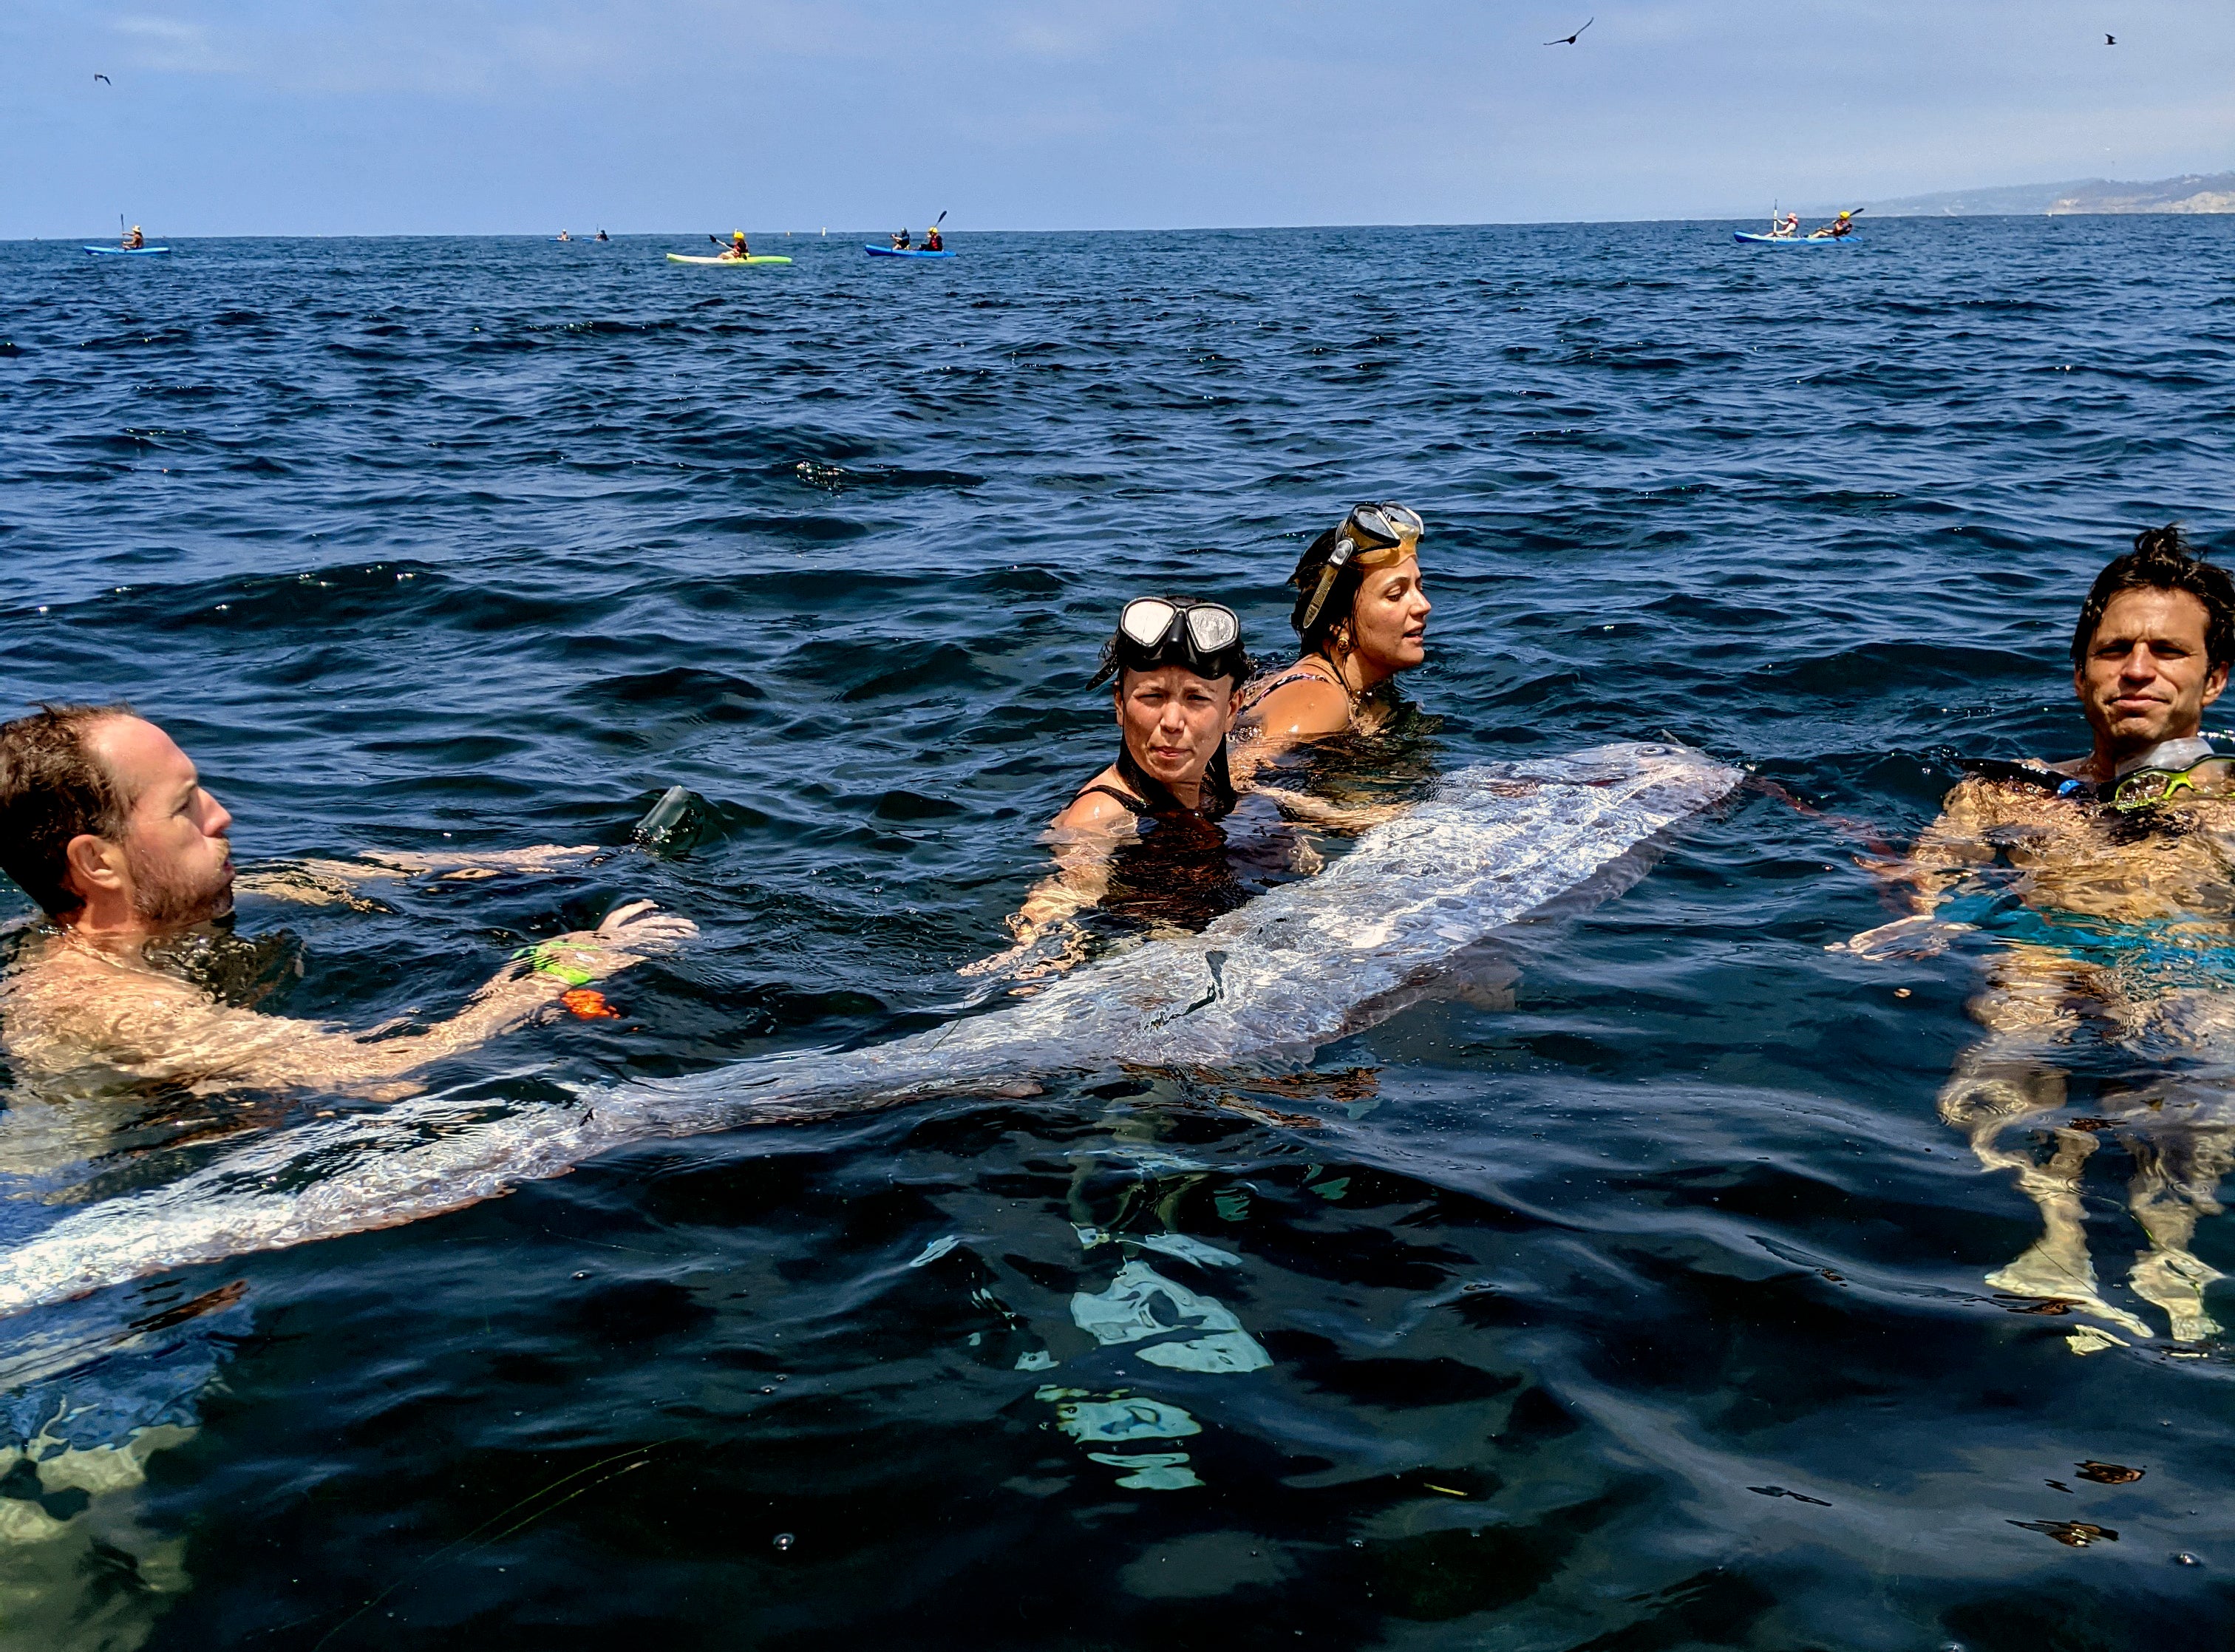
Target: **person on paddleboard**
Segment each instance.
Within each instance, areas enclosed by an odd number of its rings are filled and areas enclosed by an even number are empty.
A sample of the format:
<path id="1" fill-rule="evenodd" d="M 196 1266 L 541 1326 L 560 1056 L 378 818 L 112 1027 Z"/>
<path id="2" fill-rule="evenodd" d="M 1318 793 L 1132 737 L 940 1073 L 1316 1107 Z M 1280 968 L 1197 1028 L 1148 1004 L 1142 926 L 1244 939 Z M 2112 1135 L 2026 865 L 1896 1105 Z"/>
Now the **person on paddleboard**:
<path id="1" fill-rule="evenodd" d="M 125 250 L 139 250 L 146 245 L 145 237 L 141 226 L 134 225 L 122 239 L 121 245 Z"/>
<path id="2" fill-rule="evenodd" d="M 2235 1160 L 2235 1105 L 2225 1079 L 2235 1049 L 2235 877 L 2225 846 L 2235 835 L 2235 762 L 2199 726 L 2235 667 L 2235 578 L 2195 553 L 2176 525 L 2144 530 L 2093 582 L 2070 639 L 2073 690 L 2093 739 L 2090 751 L 2069 761 L 1975 762 L 1906 857 L 1884 869 L 1907 916 L 1855 936 L 1834 949 L 1875 960 L 1930 956 L 1956 946 L 1981 955 L 1984 986 L 1967 1007 L 1984 1033 L 1956 1059 L 1937 1099 L 1942 1120 L 1963 1133 L 1983 1170 L 2008 1173 L 2041 1215 L 2041 1233 L 2022 1254 L 1984 1276 L 1994 1292 L 2039 1304 L 2017 1309 L 2093 1318 L 2067 1339 L 2082 1354 L 2159 1333 L 2137 1314 L 2101 1295 L 2086 1229 L 2101 1202 L 2082 1186 L 2089 1159 L 2107 1140 L 2131 1170 L 2127 1203 L 2145 1242 L 2125 1282 L 2134 1299 L 2165 1314 L 2173 1341 L 2194 1344 L 2219 1332 L 2203 1293 L 2220 1275 L 2191 1249 L 2199 1220 L 2221 1211 L 2218 1182 Z"/>
<path id="3" fill-rule="evenodd" d="M 17 1078 L 62 1101 L 121 1092 L 200 1094 L 213 1087 L 315 1088 L 391 1099 L 419 1088 L 403 1076 L 480 1045 L 560 1006 L 590 1015 L 588 986 L 694 935 L 695 926 L 641 901 L 615 908 L 595 929 L 560 934 L 500 970 L 450 1018 L 363 1036 L 331 1025 L 263 1013 L 248 1006 L 270 990 L 288 958 L 285 935 L 251 940 L 233 932 L 235 879 L 229 836 L 233 818 L 165 731 L 120 705 L 53 705 L 0 726 L 0 867 L 44 911 L 45 923 L 22 934 L 0 976 L 0 1045 Z M 250 891 L 321 903 L 356 901 L 354 882 L 435 869 L 441 863 L 398 856 L 382 864 L 299 862 L 251 875 Z M 498 866 L 537 870 L 583 851 L 546 849 L 482 857 L 466 876 Z"/>

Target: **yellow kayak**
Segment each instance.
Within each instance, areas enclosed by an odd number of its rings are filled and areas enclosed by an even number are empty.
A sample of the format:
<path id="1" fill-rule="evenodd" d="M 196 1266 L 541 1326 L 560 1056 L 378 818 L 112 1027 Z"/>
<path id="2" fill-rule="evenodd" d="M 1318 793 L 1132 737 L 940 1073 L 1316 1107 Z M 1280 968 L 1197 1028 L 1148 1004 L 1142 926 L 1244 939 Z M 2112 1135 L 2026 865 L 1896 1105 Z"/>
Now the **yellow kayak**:
<path id="1" fill-rule="evenodd" d="M 774 265 L 790 265 L 793 260 L 788 256 L 767 256 L 757 255 L 738 259 L 718 256 L 691 256 L 671 252 L 665 255 L 669 261 L 694 266 L 737 265 L 768 266 Z"/>

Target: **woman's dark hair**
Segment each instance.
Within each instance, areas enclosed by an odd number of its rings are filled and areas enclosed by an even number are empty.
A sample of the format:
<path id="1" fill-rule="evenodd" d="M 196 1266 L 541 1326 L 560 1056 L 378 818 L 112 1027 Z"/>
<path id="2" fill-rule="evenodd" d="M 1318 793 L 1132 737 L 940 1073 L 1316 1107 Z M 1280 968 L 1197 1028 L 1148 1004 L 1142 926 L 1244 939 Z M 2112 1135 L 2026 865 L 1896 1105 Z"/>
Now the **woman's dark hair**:
<path id="1" fill-rule="evenodd" d="M 62 917 L 84 904 L 66 885 L 68 843 L 82 833 L 115 841 L 123 836 L 134 799 L 124 796 L 107 766 L 88 749 L 88 736 L 100 723 L 135 714 L 128 705 L 43 705 L 36 713 L 0 725 L 0 866 L 49 916 Z"/>
<path id="2" fill-rule="evenodd" d="M 2235 665 L 2235 581 L 2225 569 L 2206 561 L 2192 549 L 2178 523 L 2143 530 L 2135 535 L 2133 550 L 2112 560 L 2096 578 L 2080 613 L 2070 649 L 2074 670 L 2082 669 L 2106 608 L 2114 598 L 2127 591 L 2143 589 L 2185 592 L 2199 599 L 2207 613 L 2206 639 L 2208 665 L 2217 667 Z"/>

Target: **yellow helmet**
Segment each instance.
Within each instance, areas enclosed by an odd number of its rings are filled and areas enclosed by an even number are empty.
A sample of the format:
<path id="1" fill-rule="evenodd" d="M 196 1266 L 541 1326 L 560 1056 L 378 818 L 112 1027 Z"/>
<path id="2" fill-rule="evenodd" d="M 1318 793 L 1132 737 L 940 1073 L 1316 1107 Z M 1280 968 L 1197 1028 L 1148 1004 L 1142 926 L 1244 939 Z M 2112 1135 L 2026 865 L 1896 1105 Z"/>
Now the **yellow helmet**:
<path id="1" fill-rule="evenodd" d="M 740 229 L 733 230 L 732 236 L 733 240 L 743 240 L 746 239 L 744 233 Z"/>
<path id="2" fill-rule="evenodd" d="M 1842 210 L 1837 215 L 1839 220 L 1845 220 L 1852 217 L 1852 212 L 1847 210 Z"/>

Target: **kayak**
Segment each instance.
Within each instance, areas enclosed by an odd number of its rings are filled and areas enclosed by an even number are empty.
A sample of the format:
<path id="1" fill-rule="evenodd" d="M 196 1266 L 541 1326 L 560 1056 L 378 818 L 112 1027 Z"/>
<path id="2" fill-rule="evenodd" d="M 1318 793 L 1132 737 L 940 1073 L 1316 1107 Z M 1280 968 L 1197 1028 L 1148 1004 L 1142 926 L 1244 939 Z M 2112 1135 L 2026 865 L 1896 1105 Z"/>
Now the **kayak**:
<path id="1" fill-rule="evenodd" d="M 134 248 L 107 245 L 87 245 L 83 249 L 87 253 L 131 256 L 167 254 L 173 250 L 167 246 L 154 245 Z"/>
<path id="2" fill-rule="evenodd" d="M 1766 234 L 1734 232 L 1732 237 L 1735 242 L 1786 246 L 1824 246 L 1836 245 L 1842 240 L 1854 238 L 1816 237 L 1775 237 Z"/>
<path id="3" fill-rule="evenodd" d="M 943 259 L 955 257 L 954 252 L 947 250 L 934 251 L 919 248 L 902 249 L 867 244 L 863 250 L 871 256 L 911 259 Z"/>
<path id="4" fill-rule="evenodd" d="M 754 255 L 741 259 L 711 256 L 684 255 L 671 252 L 666 255 L 669 261 L 694 266 L 725 266 L 745 265 L 756 266 L 790 265 L 794 261 L 789 256 Z"/>

